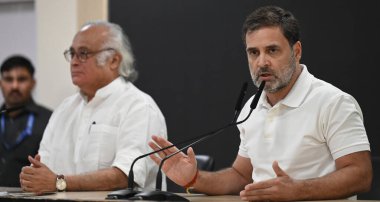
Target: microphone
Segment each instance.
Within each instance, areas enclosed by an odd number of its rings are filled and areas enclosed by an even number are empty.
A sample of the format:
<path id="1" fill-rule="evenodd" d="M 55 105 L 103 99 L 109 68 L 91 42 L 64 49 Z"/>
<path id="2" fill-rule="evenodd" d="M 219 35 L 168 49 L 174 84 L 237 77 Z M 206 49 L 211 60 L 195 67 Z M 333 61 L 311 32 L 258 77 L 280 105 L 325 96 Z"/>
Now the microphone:
<path id="1" fill-rule="evenodd" d="M 250 116 L 252 112 L 256 107 L 260 98 L 265 85 L 265 81 L 262 81 L 256 94 L 251 103 L 250 108 L 250 112 L 244 120 L 238 122 L 234 121 L 235 122 L 230 123 L 225 126 L 211 132 L 205 134 L 201 136 L 194 141 L 184 147 L 173 153 L 164 157 L 160 162 L 156 180 L 156 190 L 152 191 L 142 192 L 137 194 L 133 197 L 129 198 L 131 200 L 145 200 L 166 201 L 190 201 L 183 197 L 173 193 L 164 191 L 161 190 L 161 183 L 162 185 L 161 178 L 162 177 L 161 170 L 163 164 L 166 160 L 177 154 L 198 143 L 208 139 L 222 132 L 226 129 L 232 126 L 238 125 L 246 121 Z M 238 104 L 243 98 L 240 97 L 245 95 L 245 93 L 240 93 Z M 241 107 L 234 109 L 238 111 L 235 115 L 240 113 Z M 241 92 L 243 92 L 244 84 Z"/>
<path id="2" fill-rule="evenodd" d="M 13 111 L 16 111 L 25 107 L 25 105 L 19 105 L 19 106 L 8 108 L 6 107 L 0 111 L 0 114 L 9 113 Z"/>
<path id="3" fill-rule="evenodd" d="M 248 84 L 247 82 L 244 82 L 240 92 L 239 97 L 236 103 L 235 108 L 235 114 L 233 119 L 231 123 L 235 123 L 237 120 L 240 113 L 242 109 L 243 97 L 244 99 L 247 90 Z"/>
<path id="4" fill-rule="evenodd" d="M 134 174 L 133 169 L 134 165 L 138 160 L 150 155 L 153 154 L 163 151 L 170 148 L 190 142 L 194 142 L 193 141 L 203 137 L 204 136 L 213 133 L 213 132 L 205 134 L 174 144 L 171 145 L 142 155 L 135 158 L 131 165 L 128 176 L 128 185 L 127 189 L 123 189 L 114 191 L 108 194 L 106 198 L 107 199 L 127 199 L 134 196 L 139 193 L 142 191 L 135 190 L 134 187 Z M 238 99 L 235 108 L 235 113 L 234 111 L 235 116 L 233 120 L 236 120 L 239 115 L 242 108 L 242 102 L 247 90 L 247 82 L 244 82 Z M 161 189 L 161 178 L 160 181 L 159 189 Z M 157 180 L 156 183 L 156 187 L 158 187 L 157 184 Z"/>

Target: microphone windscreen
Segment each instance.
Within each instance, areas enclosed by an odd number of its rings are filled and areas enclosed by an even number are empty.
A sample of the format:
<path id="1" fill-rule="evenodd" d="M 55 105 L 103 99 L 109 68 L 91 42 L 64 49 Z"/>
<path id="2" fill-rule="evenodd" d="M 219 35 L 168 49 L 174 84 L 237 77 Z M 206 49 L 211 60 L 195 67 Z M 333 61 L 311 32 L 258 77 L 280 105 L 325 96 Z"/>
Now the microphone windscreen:
<path id="1" fill-rule="evenodd" d="M 255 95 L 255 97 L 254 97 L 252 102 L 250 106 L 251 109 L 255 109 L 261 96 L 263 90 L 265 85 L 265 81 L 261 81 L 263 82 L 261 83 L 257 92 Z"/>
<path id="2" fill-rule="evenodd" d="M 248 82 L 244 82 L 242 87 L 240 93 L 239 97 L 235 106 L 235 111 L 240 111 L 242 108 L 243 99 L 244 99 L 247 89 L 248 85 Z"/>

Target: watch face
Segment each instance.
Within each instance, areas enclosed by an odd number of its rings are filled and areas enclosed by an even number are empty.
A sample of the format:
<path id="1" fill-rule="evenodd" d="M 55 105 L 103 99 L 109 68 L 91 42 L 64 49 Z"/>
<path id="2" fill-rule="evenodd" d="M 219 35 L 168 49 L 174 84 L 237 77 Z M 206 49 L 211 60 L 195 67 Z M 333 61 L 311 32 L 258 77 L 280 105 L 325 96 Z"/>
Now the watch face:
<path id="1" fill-rule="evenodd" d="M 60 191 L 62 191 L 66 189 L 66 181 L 63 179 L 57 179 L 56 184 L 56 188 Z"/>

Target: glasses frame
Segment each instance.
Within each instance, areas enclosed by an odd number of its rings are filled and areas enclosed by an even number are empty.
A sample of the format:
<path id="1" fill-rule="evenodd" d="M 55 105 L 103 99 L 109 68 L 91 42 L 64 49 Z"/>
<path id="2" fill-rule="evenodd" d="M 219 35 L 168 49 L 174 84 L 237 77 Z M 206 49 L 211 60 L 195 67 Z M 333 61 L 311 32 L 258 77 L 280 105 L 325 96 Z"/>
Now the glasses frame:
<path id="1" fill-rule="evenodd" d="M 115 49 L 113 48 L 107 48 L 101 49 L 97 51 L 90 51 L 86 50 L 81 52 L 78 54 L 74 49 L 70 48 L 70 49 L 65 50 L 63 54 L 66 61 L 71 62 L 74 58 L 76 56 L 78 60 L 82 63 L 85 63 L 88 59 L 89 58 L 96 55 L 97 54 L 106 51 L 115 51 Z"/>

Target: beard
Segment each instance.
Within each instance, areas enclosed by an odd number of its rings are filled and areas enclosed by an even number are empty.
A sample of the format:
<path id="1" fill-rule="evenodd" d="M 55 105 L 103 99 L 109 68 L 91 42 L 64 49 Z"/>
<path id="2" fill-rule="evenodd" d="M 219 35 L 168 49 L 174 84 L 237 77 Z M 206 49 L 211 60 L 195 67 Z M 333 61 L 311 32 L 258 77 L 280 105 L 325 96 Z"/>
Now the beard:
<path id="1" fill-rule="evenodd" d="M 269 74 L 273 76 L 274 78 L 273 80 L 267 81 L 264 90 L 270 93 L 274 93 L 279 91 L 287 86 L 288 86 L 295 71 L 296 67 L 296 60 L 293 50 L 292 53 L 289 59 L 289 63 L 282 68 L 278 70 L 274 70 L 274 69 L 267 66 L 259 67 L 257 72 L 252 72 L 250 67 L 251 75 L 252 79 L 255 86 L 258 87 L 261 83 L 260 76 L 264 74 Z"/>

